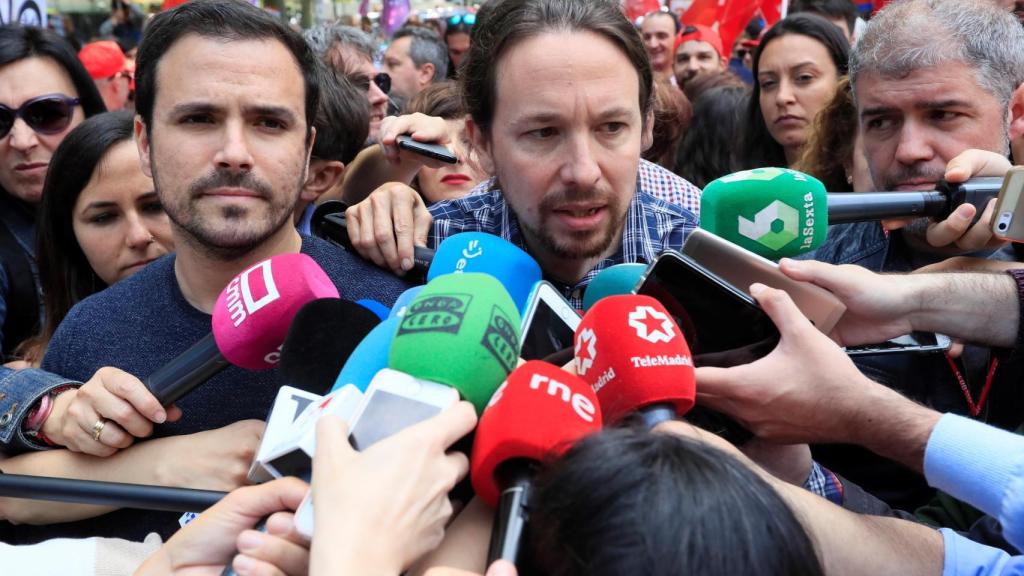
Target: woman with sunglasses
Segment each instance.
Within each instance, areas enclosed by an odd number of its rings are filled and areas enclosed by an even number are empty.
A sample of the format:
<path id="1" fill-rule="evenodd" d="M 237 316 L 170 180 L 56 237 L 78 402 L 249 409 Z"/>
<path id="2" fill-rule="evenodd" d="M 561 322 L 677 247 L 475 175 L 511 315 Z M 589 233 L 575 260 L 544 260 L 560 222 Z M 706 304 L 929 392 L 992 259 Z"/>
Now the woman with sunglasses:
<path id="1" fill-rule="evenodd" d="M 41 198 L 43 185 L 51 156 L 66 134 L 86 117 L 105 110 L 102 100 L 91 78 L 80 63 L 71 47 L 51 32 L 31 27 L 0 27 L 0 260 L 0 323 L 3 327 L 2 348 L 7 356 L 21 340 L 30 335 L 39 314 L 27 313 L 39 309 L 34 278 L 37 274 L 32 246 L 35 210 Z M 7 301 L 12 294 L 18 295 L 17 302 Z"/>
<path id="2" fill-rule="evenodd" d="M 786 167 L 793 165 L 800 157 L 803 148 L 810 136 L 816 115 L 831 101 L 841 77 L 846 74 L 850 47 L 839 28 L 818 15 L 799 13 L 779 21 L 763 37 L 754 55 L 753 68 L 754 84 L 744 123 L 746 134 L 736 161 L 741 169 L 771 166 Z"/>
<path id="3" fill-rule="evenodd" d="M 464 56 L 468 52 L 471 40 L 470 35 L 477 16 L 471 13 L 453 15 L 448 19 L 444 35 L 444 40 L 448 50 L 449 57 L 448 78 L 453 79 L 457 77 L 458 67 Z"/>

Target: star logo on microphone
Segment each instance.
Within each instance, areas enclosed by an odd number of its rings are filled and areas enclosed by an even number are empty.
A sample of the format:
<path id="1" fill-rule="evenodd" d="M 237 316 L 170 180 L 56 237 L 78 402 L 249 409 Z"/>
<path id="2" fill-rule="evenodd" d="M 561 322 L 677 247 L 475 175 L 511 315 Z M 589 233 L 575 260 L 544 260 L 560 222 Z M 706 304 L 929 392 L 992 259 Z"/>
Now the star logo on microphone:
<path id="1" fill-rule="evenodd" d="M 581 332 L 575 348 L 575 356 L 578 375 L 584 376 L 593 365 L 596 355 L 596 342 L 597 338 L 592 329 L 588 328 Z"/>
<path id="2" fill-rule="evenodd" d="M 637 331 L 637 336 L 653 344 L 670 341 L 676 336 L 672 321 L 667 314 L 660 312 L 649 306 L 639 306 L 627 316 L 629 325 Z"/>

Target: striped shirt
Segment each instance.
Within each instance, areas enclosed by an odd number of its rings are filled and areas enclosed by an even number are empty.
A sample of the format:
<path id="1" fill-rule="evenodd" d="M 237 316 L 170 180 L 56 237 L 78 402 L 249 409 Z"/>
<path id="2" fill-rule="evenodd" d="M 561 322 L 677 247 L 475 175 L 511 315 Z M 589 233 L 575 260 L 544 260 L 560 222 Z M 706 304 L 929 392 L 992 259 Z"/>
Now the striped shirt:
<path id="1" fill-rule="evenodd" d="M 638 177 L 637 191 L 628 207 L 620 245 L 614 254 L 604 259 L 575 284 L 567 284 L 554 280 L 545 270 L 545 279 L 557 287 L 575 308 L 582 309 L 583 293 L 592 278 L 605 268 L 622 263 L 652 263 L 663 250 L 679 249 L 690 232 L 697 226 L 700 190 L 684 180 L 656 165 L 641 160 Z M 469 196 L 437 203 L 429 208 L 434 220 L 427 244 L 434 249 L 444 239 L 457 233 L 474 231 L 493 234 L 527 251 L 516 216 L 506 203 L 501 191 L 492 179 L 481 184 Z M 663 201 L 666 197 L 679 199 L 679 204 Z"/>

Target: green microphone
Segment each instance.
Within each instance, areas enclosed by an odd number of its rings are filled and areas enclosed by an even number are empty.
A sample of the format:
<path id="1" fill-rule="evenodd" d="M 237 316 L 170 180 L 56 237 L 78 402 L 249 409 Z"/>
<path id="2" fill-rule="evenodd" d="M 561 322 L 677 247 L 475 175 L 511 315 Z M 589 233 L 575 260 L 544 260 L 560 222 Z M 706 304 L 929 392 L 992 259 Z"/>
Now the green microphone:
<path id="1" fill-rule="evenodd" d="M 513 299 L 499 281 L 492 276 L 480 273 L 464 273 L 439 276 L 426 285 L 409 306 L 397 328 L 390 348 L 388 367 L 416 378 L 451 386 L 476 407 L 478 413 L 482 412 L 494 392 L 517 365 L 521 318 Z"/>
<path id="2" fill-rule="evenodd" d="M 824 185 L 814 177 L 786 168 L 759 168 L 727 175 L 710 183 L 704 188 L 701 199 L 701 228 L 768 259 L 776 260 L 809 252 L 822 244 L 826 238 L 828 226 L 828 197 Z"/>

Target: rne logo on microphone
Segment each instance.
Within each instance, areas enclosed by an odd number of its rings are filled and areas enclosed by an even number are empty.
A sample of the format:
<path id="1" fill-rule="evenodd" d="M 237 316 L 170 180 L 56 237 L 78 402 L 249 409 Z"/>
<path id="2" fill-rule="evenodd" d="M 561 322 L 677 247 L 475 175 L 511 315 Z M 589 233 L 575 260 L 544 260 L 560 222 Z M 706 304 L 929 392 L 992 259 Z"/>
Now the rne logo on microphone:
<path id="1" fill-rule="evenodd" d="M 271 260 L 265 260 L 234 278 L 226 288 L 226 302 L 233 325 L 237 328 L 244 322 L 249 315 L 255 313 L 267 305 L 277 300 L 280 296 L 272 273 Z M 257 299 L 253 297 L 254 292 L 263 294 Z M 262 286 L 254 281 L 262 279 Z M 256 271 L 257 275 L 251 276 Z"/>
<path id="2" fill-rule="evenodd" d="M 502 366 L 506 373 L 510 373 L 515 367 L 517 363 L 518 353 L 517 344 L 518 340 L 514 326 L 503 310 L 493 305 L 490 319 L 481 342 L 484 348 L 488 350 Z"/>
<path id="3" fill-rule="evenodd" d="M 409 307 L 402 319 L 396 337 L 406 334 L 434 332 L 443 333 L 457 334 L 461 328 L 465 314 L 472 300 L 472 295 L 452 293 L 433 295 L 417 299 Z"/>
<path id="4" fill-rule="evenodd" d="M 637 336 L 653 344 L 671 341 L 675 336 L 675 330 L 672 322 L 668 315 L 658 311 L 650 306 L 638 306 L 628 317 L 628 324 L 636 330 Z"/>
<path id="5" fill-rule="evenodd" d="M 578 376 L 584 376 L 593 365 L 596 358 L 596 335 L 592 329 L 586 328 L 581 332 L 575 348 L 575 357 Z"/>
<path id="6" fill-rule="evenodd" d="M 596 410 L 594 404 L 585 396 L 579 393 L 573 393 L 568 385 L 550 378 L 541 374 L 534 374 L 531 379 L 529 386 L 532 390 L 540 390 L 542 384 L 547 384 L 546 392 L 550 397 L 559 398 L 564 402 L 570 404 L 573 409 L 580 418 L 589 423 L 593 423 Z"/>

